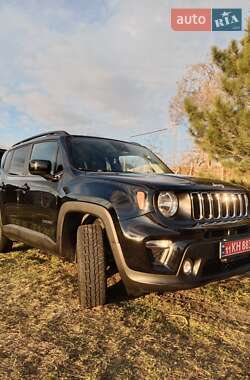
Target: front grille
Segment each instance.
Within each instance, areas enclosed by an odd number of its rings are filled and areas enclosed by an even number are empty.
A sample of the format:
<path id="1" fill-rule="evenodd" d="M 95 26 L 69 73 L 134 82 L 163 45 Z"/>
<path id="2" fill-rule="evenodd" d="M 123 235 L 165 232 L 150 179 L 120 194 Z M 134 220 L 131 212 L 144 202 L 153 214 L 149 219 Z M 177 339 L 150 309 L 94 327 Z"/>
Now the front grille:
<path id="1" fill-rule="evenodd" d="M 248 197 L 246 193 L 218 192 L 194 192 L 190 194 L 191 198 L 192 208 L 192 216 L 194 220 L 201 221 L 215 221 L 235 219 L 242 218 L 248 216 Z"/>

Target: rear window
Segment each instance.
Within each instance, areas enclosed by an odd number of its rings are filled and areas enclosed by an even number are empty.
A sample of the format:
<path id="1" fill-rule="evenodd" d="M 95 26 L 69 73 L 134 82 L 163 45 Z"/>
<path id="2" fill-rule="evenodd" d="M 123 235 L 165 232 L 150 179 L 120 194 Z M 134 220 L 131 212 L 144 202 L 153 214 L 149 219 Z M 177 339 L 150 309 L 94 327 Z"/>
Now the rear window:
<path id="1" fill-rule="evenodd" d="M 0 149 L 0 160 L 2 163 L 2 159 L 4 155 L 5 151 L 4 149 Z"/>
<path id="2" fill-rule="evenodd" d="M 24 175 L 25 173 L 25 166 L 26 158 L 29 153 L 30 149 L 30 146 L 25 146 L 14 150 L 13 155 L 10 166 L 9 170 L 9 174 L 20 175 Z"/>
<path id="3" fill-rule="evenodd" d="M 7 152 L 3 155 L 1 163 L 1 167 L 5 170 L 7 171 L 9 167 L 11 160 L 13 152 L 14 151 L 10 151 L 8 152 Z"/>

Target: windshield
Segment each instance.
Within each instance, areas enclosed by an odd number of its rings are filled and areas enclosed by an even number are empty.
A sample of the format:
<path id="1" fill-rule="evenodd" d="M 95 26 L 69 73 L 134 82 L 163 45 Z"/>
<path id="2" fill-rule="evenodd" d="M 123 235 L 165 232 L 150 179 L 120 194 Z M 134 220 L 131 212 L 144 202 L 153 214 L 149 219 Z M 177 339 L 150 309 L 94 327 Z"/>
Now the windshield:
<path id="1" fill-rule="evenodd" d="M 85 137 L 73 136 L 71 139 L 71 149 L 73 164 L 75 168 L 82 171 L 113 172 L 151 173 L 161 174 L 166 173 L 172 173 L 170 169 L 156 156 L 151 151 L 144 147 L 135 144 L 122 142 L 113 140 L 95 138 L 93 137 Z"/>

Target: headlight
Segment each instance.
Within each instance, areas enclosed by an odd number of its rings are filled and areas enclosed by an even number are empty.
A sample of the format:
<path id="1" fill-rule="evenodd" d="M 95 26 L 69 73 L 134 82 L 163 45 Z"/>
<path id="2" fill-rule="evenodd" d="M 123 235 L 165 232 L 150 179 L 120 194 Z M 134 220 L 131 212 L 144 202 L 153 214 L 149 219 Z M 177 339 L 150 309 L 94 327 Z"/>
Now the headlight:
<path id="1" fill-rule="evenodd" d="M 176 214 L 176 213 L 178 209 L 178 200 L 176 196 L 173 192 L 161 192 L 158 197 L 158 208 L 161 213 L 166 217 L 170 217 Z"/>

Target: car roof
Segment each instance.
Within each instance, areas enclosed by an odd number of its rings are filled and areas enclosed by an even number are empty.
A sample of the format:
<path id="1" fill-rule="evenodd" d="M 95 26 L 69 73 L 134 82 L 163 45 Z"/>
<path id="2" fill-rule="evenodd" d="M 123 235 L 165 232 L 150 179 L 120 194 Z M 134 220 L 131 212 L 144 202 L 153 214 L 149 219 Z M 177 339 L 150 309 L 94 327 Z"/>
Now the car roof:
<path id="1" fill-rule="evenodd" d="M 92 139 L 108 140 L 117 142 L 133 144 L 138 146 L 142 146 L 142 145 L 136 142 L 132 142 L 116 139 L 103 137 L 95 136 L 82 135 L 72 134 L 72 135 L 67 132 L 63 131 L 50 131 L 48 132 L 33 136 L 20 141 L 14 144 L 10 149 L 20 147 L 29 143 L 31 143 L 39 141 L 46 141 L 46 139 L 53 137 L 58 137 L 58 138 L 62 136 L 67 137 L 80 137 Z"/>
<path id="2" fill-rule="evenodd" d="M 78 135 L 74 134 L 75 135 L 69 135 L 72 137 L 82 137 L 92 139 L 106 140 L 118 142 L 132 144 L 140 146 L 142 146 L 142 145 L 136 142 L 132 142 L 118 139 L 109 138 L 97 136 L 82 135 Z"/>

